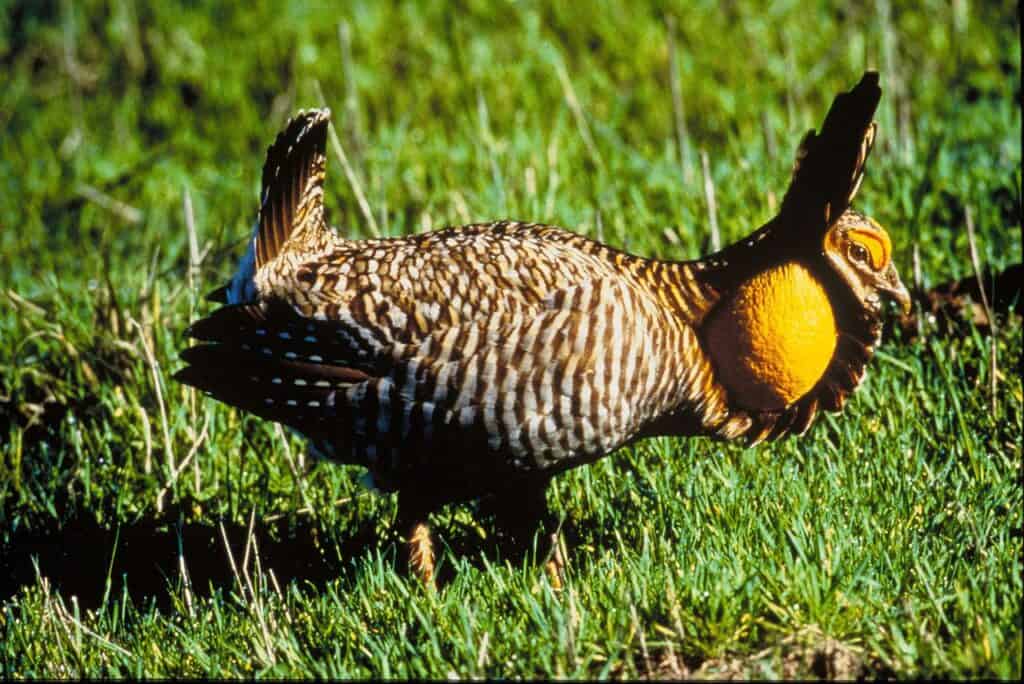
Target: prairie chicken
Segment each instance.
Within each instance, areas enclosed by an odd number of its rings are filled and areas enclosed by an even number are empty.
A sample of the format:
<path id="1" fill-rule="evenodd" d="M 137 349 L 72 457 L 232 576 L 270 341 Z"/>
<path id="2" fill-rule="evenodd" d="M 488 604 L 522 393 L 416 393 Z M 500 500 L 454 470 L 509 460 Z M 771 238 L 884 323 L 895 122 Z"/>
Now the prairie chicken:
<path id="1" fill-rule="evenodd" d="M 872 117 L 881 95 L 877 74 L 869 71 L 854 89 L 836 97 L 819 134 L 810 131 L 800 143 L 790 185 L 777 216 L 750 236 L 700 261 L 673 262 L 639 257 L 556 227 L 507 221 L 465 226 L 400 238 L 352 241 L 341 238 L 325 222 L 322 199 L 329 109 L 299 113 L 269 147 L 262 177 L 262 201 L 252 242 L 233 279 L 217 293 L 225 305 L 190 327 L 187 334 L 203 342 L 184 351 L 177 379 L 234 406 L 296 429 L 325 457 L 366 467 L 378 489 L 399 492 L 399 529 L 409 541 L 411 567 L 427 581 L 434 571 L 427 515 L 446 503 L 493 496 L 501 525 L 518 535 L 533 533 L 546 518 L 545 490 L 553 474 L 593 461 L 634 440 L 653 435 L 701 435 L 756 443 L 807 430 L 819 410 L 838 411 L 859 383 L 880 336 L 883 296 L 909 307 L 910 299 L 892 261 L 890 238 L 877 222 L 851 209 L 877 129 Z"/>

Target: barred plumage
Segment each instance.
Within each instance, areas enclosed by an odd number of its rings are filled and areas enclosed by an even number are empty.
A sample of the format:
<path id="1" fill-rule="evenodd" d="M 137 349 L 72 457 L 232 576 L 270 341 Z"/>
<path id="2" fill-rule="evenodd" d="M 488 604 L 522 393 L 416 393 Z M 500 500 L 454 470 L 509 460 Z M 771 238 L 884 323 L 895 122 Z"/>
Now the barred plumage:
<path id="1" fill-rule="evenodd" d="M 352 241 L 339 237 L 324 221 L 322 200 L 328 110 L 299 114 L 268 150 L 260 215 L 250 249 L 233 281 L 221 291 L 228 304 L 192 326 L 189 335 L 205 342 L 182 353 L 188 364 L 176 377 L 231 404 L 292 427 L 309 437 L 315 449 L 334 459 L 367 466 L 379 488 L 400 491 L 413 524 L 440 504 L 494 493 L 512 495 L 544 485 L 552 474 L 596 459 L 637 438 L 655 434 L 705 435 L 758 441 L 806 431 L 819 409 L 838 410 L 859 382 L 880 334 L 878 292 L 906 296 L 882 243 L 882 227 L 847 208 L 860 183 L 875 129 L 871 119 L 880 95 L 875 74 L 868 74 L 851 93 L 837 97 L 821 133 L 805 137 L 781 213 L 749 238 L 701 261 L 669 262 L 638 257 L 552 226 L 504 221 L 451 228 L 404 238 Z M 788 334 L 807 320 L 800 312 L 733 311 L 744 301 L 755 309 L 779 277 L 787 287 L 821 292 L 827 313 L 811 336 Z M 798 357 L 751 364 L 752 352 L 733 359 L 732 337 L 745 335 L 745 327 L 767 326 L 749 344 L 768 358 L 782 349 L 802 349 L 821 341 L 822 369 L 806 370 Z M 862 267 L 863 243 L 886 257 L 877 269 Z M 767 387 L 764 400 L 752 390 L 759 383 Z M 415 528 L 422 556 L 422 528 Z"/>
<path id="2" fill-rule="evenodd" d="M 231 402 L 320 438 L 334 458 L 369 465 L 380 487 L 395 488 L 422 467 L 432 468 L 434 480 L 448 474 L 468 497 L 487 491 L 486 479 L 466 480 L 466 470 L 491 471 L 487 479 L 512 477 L 519 472 L 555 471 L 598 457 L 638 435 L 643 427 L 670 410 L 716 391 L 710 364 L 697 362 L 676 374 L 679 358 L 700 358 L 700 341 L 691 324 L 694 294 L 705 300 L 687 264 L 671 265 L 632 257 L 576 235 L 547 226 L 503 222 L 462 227 L 404 239 L 353 243 L 337 239 L 315 252 L 284 253 L 275 263 L 280 269 L 259 271 L 256 289 L 276 294 L 257 303 L 229 305 L 191 328 L 192 336 L 217 343 L 187 351 L 184 358 L 204 376 L 183 378 L 213 385 L 231 380 Z M 722 401 L 705 403 L 701 425 L 711 431 L 729 411 Z M 320 386 L 302 375 L 320 367 L 348 374 Z M 298 378 L 291 398 L 274 378 Z M 459 447 L 475 436 L 481 453 L 467 455 Z M 250 369 L 280 368 L 279 372 L 239 373 L 242 358 Z M 461 461 L 444 468 L 445 451 L 456 450 Z"/>

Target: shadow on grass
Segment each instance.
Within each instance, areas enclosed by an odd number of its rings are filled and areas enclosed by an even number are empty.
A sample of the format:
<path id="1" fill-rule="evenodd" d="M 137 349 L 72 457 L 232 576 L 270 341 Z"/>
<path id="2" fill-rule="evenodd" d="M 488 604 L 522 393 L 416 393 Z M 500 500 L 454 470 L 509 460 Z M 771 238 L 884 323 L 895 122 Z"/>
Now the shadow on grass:
<path id="1" fill-rule="evenodd" d="M 124 590 L 135 602 L 153 602 L 162 610 L 170 609 L 182 583 L 182 562 L 186 568 L 195 596 L 209 596 L 212 590 L 236 585 L 235 566 L 241 574 L 248 547 L 250 577 L 257 553 L 261 571 L 272 573 L 282 588 L 293 582 L 309 583 L 318 588 L 337 578 L 354 580 L 359 571 L 355 560 L 380 552 L 397 572 L 405 574 L 404 546 L 390 527 L 384 532 L 377 516 L 356 519 L 345 529 L 325 533 L 313 520 L 278 518 L 271 523 L 255 518 L 251 545 L 248 525 L 223 523 L 223 535 L 218 524 L 144 520 L 109 528 L 87 517 L 74 519 L 56 530 L 15 533 L 0 551 L 0 604 L 11 599 L 25 586 L 35 584 L 38 575 L 46 578 L 54 589 L 66 597 L 75 596 L 83 609 L 97 609 L 107 596 L 118 597 Z M 441 563 L 437 580 L 442 587 L 454 578 L 453 558 L 465 558 L 473 568 L 484 569 L 486 562 L 520 564 L 528 557 L 536 563 L 533 548 L 523 548 L 494 533 L 488 516 L 481 517 L 478 526 L 456 522 L 456 516 L 441 514 L 433 524 L 437 553 L 451 557 Z M 579 541 L 575 528 L 570 522 L 561 531 L 569 549 Z M 538 535 L 534 545 L 542 546 L 542 536 Z M 225 536 L 232 554 L 226 551 Z"/>
<path id="2" fill-rule="evenodd" d="M 149 520 L 108 529 L 92 520 L 76 519 L 56 530 L 15 535 L 3 550 L 0 562 L 0 603 L 8 600 L 26 585 L 34 584 L 37 574 L 47 578 L 52 586 L 65 596 L 77 596 L 80 605 L 87 609 L 100 607 L 107 592 L 118 597 L 124 589 L 134 600 L 153 601 L 162 609 L 170 607 L 173 594 L 182 582 L 182 558 L 196 596 L 208 596 L 211 589 L 231 587 L 237 580 L 224 542 L 226 536 L 235 565 L 241 573 L 249 536 L 248 526 L 224 523 L 222 536 L 220 526 L 207 523 L 178 524 Z M 293 581 L 307 581 L 319 586 L 352 570 L 347 560 L 394 543 L 388 536 L 379 536 L 373 519 L 347 531 L 345 538 L 320 541 L 323 535 L 311 521 L 298 523 L 284 519 L 268 524 L 257 519 L 252 529 L 256 544 L 249 554 L 258 553 L 261 570 L 272 571 L 282 587 Z M 250 555 L 250 573 L 254 556 Z"/>

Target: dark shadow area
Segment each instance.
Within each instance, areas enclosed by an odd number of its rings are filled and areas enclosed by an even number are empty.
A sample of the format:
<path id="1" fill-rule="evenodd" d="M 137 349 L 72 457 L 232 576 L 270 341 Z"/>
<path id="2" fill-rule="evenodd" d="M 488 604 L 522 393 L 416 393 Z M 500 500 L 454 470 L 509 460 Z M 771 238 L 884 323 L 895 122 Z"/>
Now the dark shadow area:
<path id="1" fill-rule="evenodd" d="M 212 588 L 230 589 L 237 581 L 223 540 L 226 535 L 235 566 L 241 573 L 249 536 L 248 525 L 224 523 L 224 536 L 218 524 L 146 520 L 108 528 L 90 518 L 77 518 L 54 530 L 15 533 L 0 551 L 0 603 L 12 599 L 24 586 L 36 583 L 37 571 L 64 597 L 76 596 L 82 609 L 97 609 L 107 595 L 116 599 L 125 591 L 137 603 L 153 602 L 160 610 L 169 610 L 182 582 L 179 555 L 183 556 L 194 596 L 209 597 Z M 353 579 L 358 570 L 353 560 L 378 551 L 386 553 L 397 572 L 406 573 L 405 546 L 386 520 L 384 525 L 375 517 L 355 520 L 344 532 L 326 533 L 310 518 L 292 519 L 285 517 L 269 522 L 256 519 L 252 528 L 257 548 L 250 548 L 249 573 L 253 577 L 253 557 L 257 552 L 262 572 L 272 571 L 281 588 L 295 581 L 320 587 L 337 578 Z M 548 552 L 544 534 L 538 534 L 531 544 L 515 544 L 495 529 L 488 515 L 473 516 L 479 526 L 458 522 L 454 507 L 431 517 L 438 564 L 437 582 L 441 588 L 454 578 L 458 561 L 465 559 L 471 567 L 483 570 L 489 564 L 534 562 Z M 561 531 L 569 552 L 580 541 L 576 526 L 566 520 Z"/>
<path id="2" fill-rule="evenodd" d="M 483 539 L 476 528 L 458 523 L 435 525 L 435 547 L 438 552 L 436 581 L 438 588 L 442 589 L 454 579 L 457 573 L 456 564 L 465 561 L 466 565 L 482 572 L 489 566 L 502 566 L 507 563 L 514 568 L 519 568 L 525 563 L 534 567 L 538 577 L 545 571 L 543 565 L 552 550 L 548 535 L 540 528 L 528 539 L 514 539 L 497 529 L 485 515 L 476 519 L 480 529 L 484 530 L 487 536 Z M 574 561 L 574 549 L 580 545 L 582 539 L 576 521 L 565 520 L 558 529 L 570 564 Z M 405 571 L 404 554 L 401 554 L 398 569 Z"/>
<path id="3" fill-rule="evenodd" d="M 885 335 L 890 338 L 896 329 L 901 330 L 901 339 L 909 341 L 927 332 L 947 336 L 963 336 L 968 334 L 972 325 L 983 332 L 989 332 L 992 326 L 985 303 L 995 319 L 1004 318 L 1011 315 L 1024 316 L 1024 297 L 1020 291 L 1024 282 L 1024 264 L 1016 263 L 998 272 L 990 266 L 984 267 L 979 275 L 971 274 L 958 280 L 945 282 L 926 290 L 914 288 L 911 293 L 914 301 L 914 309 L 910 314 L 887 317 Z"/>
<path id="4" fill-rule="evenodd" d="M 110 581 L 109 596 L 118 597 L 125 588 L 134 601 L 154 601 L 161 610 L 170 606 L 173 590 L 181 584 L 179 553 L 183 556 L 195 595 L 208 596 L 212 587 L 229 588 L 236 580 L 224 541 L 226 535 L 236 567 L 241 572 L 249 534 L 248 526 L 225 523 L 223 537 L 219 525 L 146 521 L 107 528 L 91 520 L 76 519 L 56 531 L 16 534 L 2 551 L 0 563 L 0 602 L 8 600 L 24 586 L 34 584 L 37 572 L 48 579 L 52 587 L 65 596 L 77 596 L 80 605 L 88 610 L 100 606 Z M 392 542 L 386 537 L 379 537 L 373 519 L 348 532 L 346 538 L 320 542 L 323 536 L 312 522 L 281 519 L 269 524 L 256 520 L 253 529 L 259 560 L 262 571 L 272 570 L 281 586 L 297 580 L 320 585 L 345 573 L 352 564 L 341 562 Z"/>

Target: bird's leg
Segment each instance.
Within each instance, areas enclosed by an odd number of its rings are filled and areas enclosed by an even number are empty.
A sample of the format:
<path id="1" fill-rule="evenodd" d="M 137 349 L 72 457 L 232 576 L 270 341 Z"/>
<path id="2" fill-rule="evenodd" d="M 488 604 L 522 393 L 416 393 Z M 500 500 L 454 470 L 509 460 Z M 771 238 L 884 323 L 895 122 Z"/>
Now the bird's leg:
<path id="1" fill-rule="evenodd" d="M 435 570 L 433 541 L 428 521 L 428 508 L 421 499 L 407 493 L 399 492 L 397 525 L 399 534 L 404 537 L 408 553 L 408 569 L 426 585 L 435 588 L 434 574 Z"/>
<path id="2" fill-rule="evenodd" d="M 558 590 L 562 589 L 564 584 L 565 570 L 565 561 L 562 548 L 563 544 L 562 536 L 560 533 L 560 528 L 556 526 L 553 532 L 546 528 L 547 541 L 549 548 L 545 563 L 545 569 L 548 574 L 550 583 L 553 589 Z"/>
<path id="3" fill-rule="evenodd" d="M 409 555 L 409 565 L 412 570 L 423 583 L 429 586 L 434 587 L 434 572 L 435 568 L 433 543 L 429 526 L 427 522 L 421 521 L 414 524 L 410 530 L 408 539 Z"/>
<path id="4" fill-rule="evenodd" d="M 495 516 L 495 526 L 509 537 L 514 551 L 518 553 L 527 552 L 536 532 L 542 531 L 538 558 L 543 558 L 545 569 L 554 588 L 559 590 L 563 584 L 565 564 L 561 546 L 561 536 L 557 521 L 548 509 L 546 496 L 550 477 L 529 480 L 515 487 L 496 493 L 490 504 Z"/>

